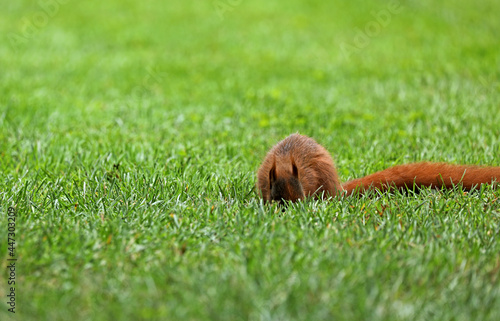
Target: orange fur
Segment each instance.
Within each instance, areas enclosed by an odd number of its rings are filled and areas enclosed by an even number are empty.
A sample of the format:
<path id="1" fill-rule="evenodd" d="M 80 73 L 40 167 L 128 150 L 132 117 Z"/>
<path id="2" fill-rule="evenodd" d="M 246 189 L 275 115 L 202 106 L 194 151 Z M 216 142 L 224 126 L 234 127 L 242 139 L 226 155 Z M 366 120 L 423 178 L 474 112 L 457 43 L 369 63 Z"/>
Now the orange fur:
<path id="1" fill-rule="evenodd" d="M 340 182 L 331 157 L 325 149 L 311 138 L 297 134 L 292 134 L 276 145 L 269 151 L 258 171 L 257 178 L 257 187 L 265 201 L 277 200 L 275 201 L 288 200 L 295 201 L 310 196 L 321 196 L 325 198 L 329 196 L 336 196 L 341 190 Z"/>
<path id="2" fill-rule="evenodd" d="M 464 190 L 470 190 L 482 184 L 492 183 L 500 178 L 500 167 L 486 167 L 462 165 L 456 165 L 444 163 L 440 163 L 423 162 L 395 166 L 364 177 L 352 180 L 347 182 L 342 185 L 347 195 L 355 193 L 361 193 L 372 187 L 381 191 L 386 191 L 391 188 L 395 188 L 400 189 L 417 187 L 451 188 L 455 185 L 462 185 Z"/>
<path id="3" fill-rule="evenodd" d="M 327 150 L 311 138 L 297 134 L 292 134 L 274 146 L 267 154 L 257 173 L 257 187 L 265 202 L 272 201 L 295 201 L 309 197 L 321 197 L 326 198 L 331 196 L 361 194 L 369 189 L 377 189 L 383 192 L 393 188 L 401 189 L 419 187 L 449 188 L 461 184 L 465 190 L 470 190 L 482 184 L 491 183 L 500 179 L 500 167 L 486 167 L 425 162 L 399 165 L 341 184 L 335 169 L 333 161 Z"/>

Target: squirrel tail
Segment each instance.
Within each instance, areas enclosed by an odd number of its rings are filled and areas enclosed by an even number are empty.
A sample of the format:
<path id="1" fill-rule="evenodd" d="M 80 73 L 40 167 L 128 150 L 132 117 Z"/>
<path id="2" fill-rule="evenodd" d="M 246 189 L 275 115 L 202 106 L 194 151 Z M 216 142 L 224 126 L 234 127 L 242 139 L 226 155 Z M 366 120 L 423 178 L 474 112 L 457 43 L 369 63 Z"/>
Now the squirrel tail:
<path id="1" fill-rule="evenodd" d="M 470 190 L 479 185 L 485 183 L 491 183 L 495 181 L 500 181 L 500 167 L 488 167 L 461 165 L 456 165 L 444 163 L 440 163 L 422 162 L 395 166 L 364 177 L 352 180 L 347 182 L 342 185 L 346 195 L 357 194 L 361 194 L 369 189 L 377 189 L 381 191 L 386 191 L 392 188 L 400 189 L 417 187 L 451 188 L 455 185 L 461 184 L 465 190 Z"/>

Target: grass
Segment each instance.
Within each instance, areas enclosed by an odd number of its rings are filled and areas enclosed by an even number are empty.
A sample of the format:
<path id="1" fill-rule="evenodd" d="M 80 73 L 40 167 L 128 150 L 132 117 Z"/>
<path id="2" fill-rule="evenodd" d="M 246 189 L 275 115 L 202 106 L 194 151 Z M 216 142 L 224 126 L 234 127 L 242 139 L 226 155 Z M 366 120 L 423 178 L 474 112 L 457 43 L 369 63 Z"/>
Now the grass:
<path id="1" fill-rule="evenodd" d="M 486 186 L 473 193 L 454 191 L 424 191 L 419 195 L 392 194 L 340 199 L 329 202 L 305 201 L 282 211 L 274 206 L 263 206 L 253 188 L 256 169 L 270 146 L 294 131 L 314 137 L 332 153 L 343 181 L 397 164 L 425 160 L 500 166 L 500 115 L 498 111 L 500 70 L 497 14 L 500 5 L 495 1 L 402 2 L 384 25 L 375 30 L 378 15 L 389 12 L 389 4 L 383 1 L 337 4 L 318 1 L 221 1 L 182 3 L 119 1 L 48 2 L 17 1 L 4 5 L 0 17 L 0 62 L 0 227 L 6 231 L 8 206 L 16 206 L 16 315 L 7 312 L 8 270 L 0 273 L 0 320 L 207 320 L 498 320 L 500 316 L 500 192 Z M 0 263 L 8 265 L 7 236 L 0 247 Z"/>

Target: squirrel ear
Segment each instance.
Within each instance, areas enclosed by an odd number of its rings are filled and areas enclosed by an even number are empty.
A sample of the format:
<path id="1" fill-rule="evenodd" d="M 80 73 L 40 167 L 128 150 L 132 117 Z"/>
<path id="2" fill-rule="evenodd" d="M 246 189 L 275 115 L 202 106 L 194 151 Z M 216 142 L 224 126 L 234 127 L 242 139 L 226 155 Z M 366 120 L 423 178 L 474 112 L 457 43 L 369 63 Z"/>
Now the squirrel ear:
<path id="1" fill-rule="evenodd" d="M 277 178 L 276 173 L 276 165 L 274 164 L 271 168 L 269 174 L 269 179 L 271 186 L 275 182 Z"/>
<path id="2" fill-rule="evenodd" d="M 292 172 L 294 177 L 297 178 L 299 177 L 298 170 L 297 166 L 296 166 L 295 162 L 292 162 Z"/>

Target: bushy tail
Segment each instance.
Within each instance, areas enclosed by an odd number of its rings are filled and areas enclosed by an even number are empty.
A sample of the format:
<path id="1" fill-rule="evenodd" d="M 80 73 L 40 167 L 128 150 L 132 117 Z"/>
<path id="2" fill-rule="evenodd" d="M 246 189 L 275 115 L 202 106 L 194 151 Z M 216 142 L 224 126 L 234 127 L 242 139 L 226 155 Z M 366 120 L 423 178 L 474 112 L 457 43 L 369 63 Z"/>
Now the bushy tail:
<path id="1" fill-rule="evenodd" d="M 469 190 L 483 183 L 491 183 L 495 181 L 500 181 L 500 167 L 487 167 L 460 165 L 455 165 L 444 163 L 438 163 L 422 162 L 395 166 L 364 177 L 345 182 L 342 186 L 347 195 L 355 193 L 362 193 L 368 189 L 378 189 L 382 191 L 386 191 L 392 188 L 403 189 L 405 188 L 412 189 L 413 187 L 430 186 L 437 188 L 445 187 L 450 188 L 456 185 L 461 184 L 465 190 Z"/>

